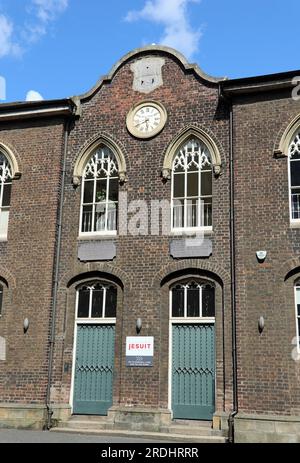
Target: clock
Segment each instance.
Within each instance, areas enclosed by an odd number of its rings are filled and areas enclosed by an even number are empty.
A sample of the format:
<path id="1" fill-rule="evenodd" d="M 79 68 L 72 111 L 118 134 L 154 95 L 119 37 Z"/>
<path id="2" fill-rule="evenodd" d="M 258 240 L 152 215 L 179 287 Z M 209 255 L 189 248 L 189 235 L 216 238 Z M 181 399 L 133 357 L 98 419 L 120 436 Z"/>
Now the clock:
<path id="1" fill-rule="evenodd" d="M 167 113 L 163 105 L 157 102 L 151 101 L 145 101 L 134 106 L 128 113 L 126 121 L 129 132 L 133 135 L 138 138 L 148 138 L 152 137 L 160 132 L 163 128 L 166 122 L 167 118 Z"/>

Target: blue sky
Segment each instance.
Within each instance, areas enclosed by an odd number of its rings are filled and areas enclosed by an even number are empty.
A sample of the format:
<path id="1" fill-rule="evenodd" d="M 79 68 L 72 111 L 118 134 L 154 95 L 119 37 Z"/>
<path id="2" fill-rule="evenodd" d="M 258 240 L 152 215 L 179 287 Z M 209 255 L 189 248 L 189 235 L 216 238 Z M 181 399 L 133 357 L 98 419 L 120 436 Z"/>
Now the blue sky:
<path id="1" fill-rule="evenodd" d="M 153 42 L 172 46 L 184 53 L 190 62 L 196 62 L 207 73 L 216 76 L 227 76 L 233 78 L 300 69 L 298 20 L 299 0 L 133 0 L 0 0 L 0 75 L 6 79 L 6 101 L 24 101 L 29 91 L 38 92 L 44 99 L 62 98 L 83 93 L 93 86 L 100 76 L 107 73 L 115 62 L 130 50 Z M 37 93 L 31 93 L 29 98 L 38 98 Z"/>

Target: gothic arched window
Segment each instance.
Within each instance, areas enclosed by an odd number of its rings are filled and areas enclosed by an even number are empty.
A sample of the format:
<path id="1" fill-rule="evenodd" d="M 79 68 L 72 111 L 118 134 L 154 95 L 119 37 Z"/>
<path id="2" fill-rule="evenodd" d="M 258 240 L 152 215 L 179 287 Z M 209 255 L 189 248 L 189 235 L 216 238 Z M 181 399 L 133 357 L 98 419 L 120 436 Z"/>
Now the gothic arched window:
<path id="1" fill-rule="evenodd" d="M 204 143 L 195 137 L 191 137 L 178 149 L 173 160 L 172 171 L 172 229 L 175 231 L 205 228 L 212 227 L 212 163 L 210 153 L 208 149 Z"/>
<path id="2" fill-rule="evenodd" d="M 2 152 L 0 152 L 0 238 L 6 238 L 7 236 L 9 216 L 11 198 L 12 180 L 13 175 L 10 163 Z"/>
<path id="3" fill-rule="evenodd" d="M 290 201 L 291 221 L 300 221 L 300 130 L 294 137 L 292 142 L 290 143 L 289 148 L 288 154 L 289 158 L 289 168 L 290 190 Z"/>
<path id="4" fill-rule="evenodd" d="M 86 165 L 83 176 L 82 191 L 81 216 L 81 225 L 80 232 L 85 234 L 88 233 L 93 234 L 97 233 L 106 234 L 115 234 L 117 229 L 118 197 L 119 182 L 118 165 L 112 150 L 105 145 L 101 145 L 94 153 Z"/>

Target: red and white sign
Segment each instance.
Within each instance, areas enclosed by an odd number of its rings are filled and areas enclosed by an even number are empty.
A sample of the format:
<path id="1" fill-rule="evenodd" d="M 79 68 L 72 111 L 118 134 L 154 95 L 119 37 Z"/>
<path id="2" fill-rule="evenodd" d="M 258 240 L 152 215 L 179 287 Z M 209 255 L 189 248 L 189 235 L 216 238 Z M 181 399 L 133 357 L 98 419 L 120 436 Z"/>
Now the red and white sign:
<path id="1" fill-rule="evenodd" d="M 126 337 L 126 362 L 127 366 L 152 366 L 153 361 L 154 347 L 154 337 Z"/>

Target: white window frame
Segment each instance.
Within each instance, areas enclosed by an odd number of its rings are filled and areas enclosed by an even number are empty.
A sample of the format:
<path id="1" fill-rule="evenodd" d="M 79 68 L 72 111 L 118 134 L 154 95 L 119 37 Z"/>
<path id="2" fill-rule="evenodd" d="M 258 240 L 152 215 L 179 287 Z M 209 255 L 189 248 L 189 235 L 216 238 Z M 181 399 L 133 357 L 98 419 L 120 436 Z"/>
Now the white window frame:
<path id="1" fill-rule="evenodd" d="M 172 286 L 169 291 L 169 317 L 172 323 L 182 323 L 191 324 L 195 323 L 200 324 L 215 323 L 215 317 L 202 317 L 202 287 L 210 282 L 198 282 L 192 279 L 191 279 L 185 283 L 179 282 L 173 285 Z M 200 313 L 199 317 L 187 317 L 187 293 L 188 285 L 193 282 L 198 285 L 200 290 L 199 293 L 199 313 Z M 181 285 L 184 289 L 184 317 L 173 317 L 172 310 L 172 291 L 177 285 Z"/>
<path id="2" fill-rule="evenodd" d="M 300 336 L 299 327 L 300 313 L 298 316 L 297 299 L 297 294 L 298 292 L 300 296 L 300 283 L 296 283 L 294 287 L 294 292 L 295 310 L 296 329 L 297 347 L 297 349 L 300 354 Z"/>
<path id="3" fill-rule="evenodd" d="M 186 226 L 187 220 L 187 207 L 188 201 L 195 200 L 195 198 L 198 202 L 197 206 L 198 220 L 203 221 L 204 212 L 202 206 L 202 198 L 211 198 L 211 207 L 212 205 L 213 194 L 208 196 L 201 196 L 201 177 L 203 172 L 210 172 L 213 176 L 213 166 L 209 150 L 201 140 L 195 137 L 191 137 L 185 141 L 177 151 L 172 162 L 171 185 L 171 233 L 175 235 L 178 234 L 191 234 L 199 232 L 209 232 L 213 229 L 212 225 L 208 226 L 200 226 L 190 227 Z M 193 172 L 198 173 L 198 197 L 192 197 L 187 195 L 188 184 L 187 180 L 189 175 L 193 173 L 192 171 L 188 172 L 186 162 L 188 153 L 186 153 L 185 161 L 184 172 L 176 172 L 174 169 L 174 165 L 177 154 L 183 148 L 190 142 L 195 140 L 201 145 L 205 146 L 210 156 L 210 169 L 202 168 L 200 167 Z M 184 202 L 184 227 L 174 227 L 174 201 L 179 200 Z M 184 186 L 185 189 L 184 194 L 184 198 L 174 198 L 174 179 L 175 175 L 181 175 L 185 177 Z M 212 218 L 213 216 L 213 209 L 212 211 Z"/>
<path id="4" fill-rule="evenodd" d="M 297 132 L 294 134 L 289 144 L 288 153 L 288 173 L 289 193 L 289 209 L 290 223 L 295 225 L 300 226 L 300 218 L 296 219 L 293 218 L 292 213 L 292 190 L 296 188 L 298 187 L 292 187 L 291 182 L 291 166 L 293 162 L 298 162 L 300 166 L 300 159 L 296 160 L 293 160 L 290 151 L 291 144 L 295 142 L 295 137 L 299 136 L 300 138 L 300 128 L 298 128 Z M 299 191 L 300 189 L 300 184 L 299 186 Z"/>
<path id="5" fill-rule="evenodd" d="M 86 169 L 89 163 L 98 151 L 102 148 L 108 149 L 110 152 L 111 157 L 108 162 L 109 166 L 108 169 L 110 172 L 110 166 L 112 161 L 118 166 L 117 161 L 111 149 L 105 145 L 102 147 L 100 146 L 92 155 L 87 163 L 82 177 L 81 198 L 80 212 L 79 229 L 79 238 L 102 236 L 117 236 L 117 228 L 114 230 L 107 230 L 107 220 L 109 205 L 111 203 L 117 205 L 116 223 L 118 223 L 119 201 L 119 197 L 116 202 L 109 200 L 110 184 L 110 180 L 116 180 L 116 178 L 119 183 L 119 178 L 118 167 L 114 175 L 107 174 L 106 179 L 106 199 L 102 203 L 105 210 L 105 229 L 98 231 L 83 232 L 82 229 L 83 212 L 84 206 L 88 205 L 92 206 L 92 230 L 94 227 L 95 223 L 96 207 L 102 202 L 95 202 L 95 193 L 98 180 L 101 178 L 95 175 L 93 179 L 85 179 Z M 93 182 L 93 203 L 84 203 L 84 199 L 85 187 L 86 182 Z M 104 181 L 104 178 L 100 179 Z"/>
<path id="6" fill-rule="evenodd" d="M 80 323 L 85 324 L 90 323 L 95 324 L 95 322 L 100 324 L 105 323 L 109 324 L 112 323 L 116 323 L 116 317 L 105 317 L 106 293 L 109 286 L 117 287 L 112 283 L 103 283 L 105 282 L 94 280 L 96 281 L 85 283 L 78 287 L 76 291 L 76 311 L 75 318 L 76 322 L 80 324 Z M 99 283 L 103 288 L 102 315 L 101 317 L 92 317 L 92 308 L 93 286 Z M 90 290 L 89 299 L 89 317 L 78 317 L 78 313 L 79 293 L 81 289 L 86 286 Z"/>

